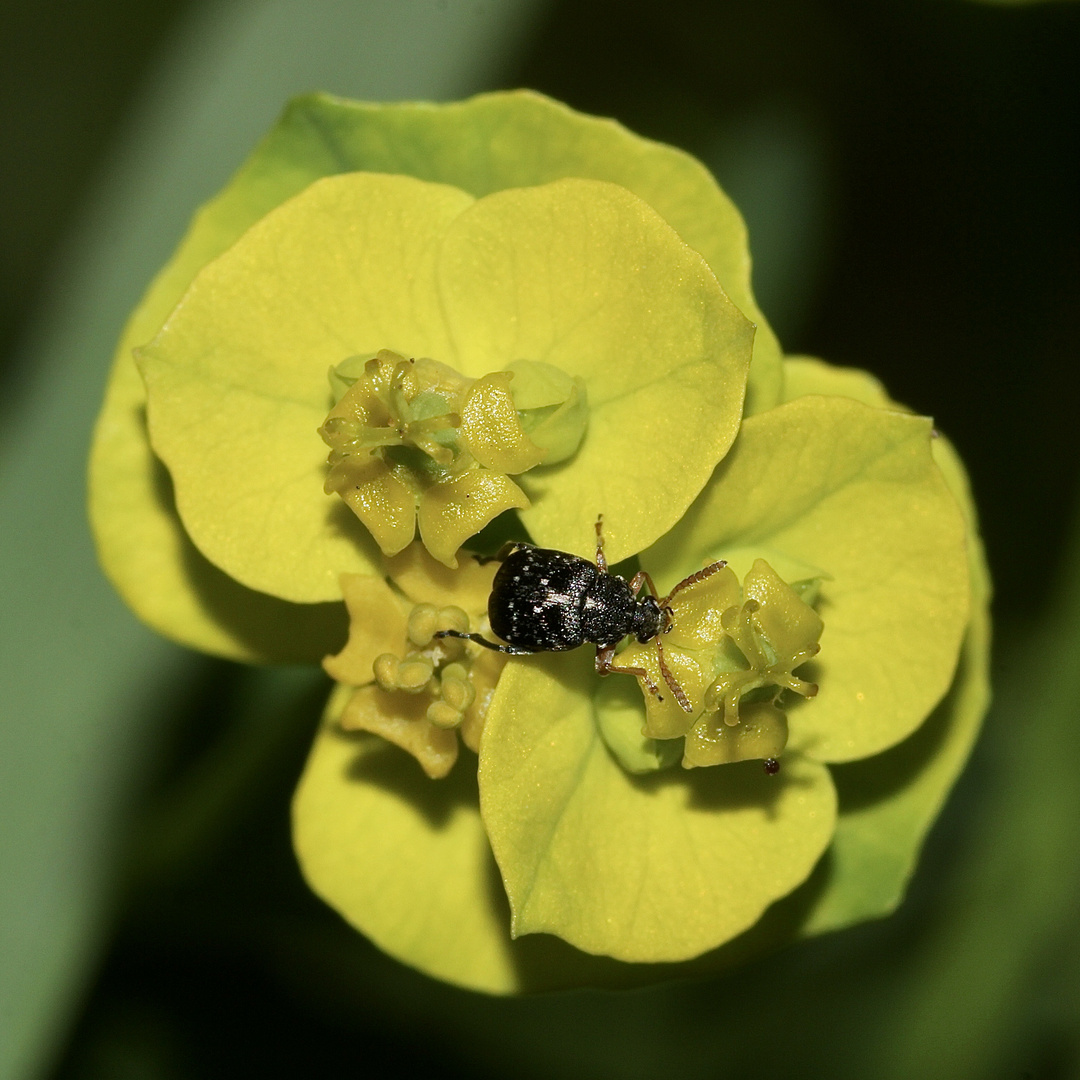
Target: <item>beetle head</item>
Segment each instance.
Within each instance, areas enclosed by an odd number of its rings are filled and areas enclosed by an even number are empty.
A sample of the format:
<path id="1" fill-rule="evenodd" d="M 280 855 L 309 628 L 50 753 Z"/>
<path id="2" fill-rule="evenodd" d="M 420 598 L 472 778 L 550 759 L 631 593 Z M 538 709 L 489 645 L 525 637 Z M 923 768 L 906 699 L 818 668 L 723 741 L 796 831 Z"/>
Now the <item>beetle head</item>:
<path id="1" fill-rule="evenodd" d="M 643 598 L 637 603 L 634 613 L 632 632 L 640 643 L 645 644 L 662 632 L 666 632 L 670 619 L 666 609 L 661 607 L 656 598 L 650 595 Z"/>

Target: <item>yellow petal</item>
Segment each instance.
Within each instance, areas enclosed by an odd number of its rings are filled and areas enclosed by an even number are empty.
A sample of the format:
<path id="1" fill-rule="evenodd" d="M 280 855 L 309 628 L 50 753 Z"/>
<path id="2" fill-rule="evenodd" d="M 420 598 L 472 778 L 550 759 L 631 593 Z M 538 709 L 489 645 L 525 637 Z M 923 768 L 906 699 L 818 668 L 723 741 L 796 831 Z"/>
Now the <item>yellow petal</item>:
<path id="1" fill-rule="evenodd" d="M 817 643 L 825 626 L 820 616 L 800 598 L 793 588 L 782 580 L 765 560 L 757 559 L 744 580 L 745 597 L 757 599 L 761 605 L 754 618 L 781 661 L 792 657 Z"/>
<path id="2" fill-rule="evenodd" d="M 665 636 L 664 644 L 692 651 L 713 647 L 723 636 L 721 617 L 724 610 L 742 601 L 742 591 L 738 579 L 730 567 L 724 567 L 709 576 L 682 589 L 672 599 L 673 624 L 670 634 Z"/>
<path id="3" fill-rule="evenodd" d="M 412 488 L 391 471 L 381 458 L 353 455 L 335 465 L 327 479 L 327 492 L 336 491 L 369 531 L 385 555 L 394 555 L 403 550 L 414 538 L 416 522 L 416 496 Z"/>
<path id="4" fill-rule="evenodd" d="M 454 605 L 460 607 L 472 616 L 479 616 L 486 612 L 493 578 L 499 566 L 493 562 L 481 564 L 471 557 L 462 559 L 456 570 L 434 559 L 422 543 L 416 542 L 386 561 L 387 572 L 399 589 L 414 603 L 429 603 L 439 607 Z"/>
<path id="5" fill-rule="evenodd" d="M 636 642 L 617 655 L 615 662 L 620 667 L 642 667 L 648 672 L 651 680 L 659 689 L 659 697 L 638 679 L 645 704 L 646 716 L 643 734 L 653 739 L 671 739 L 684 735 L 689 729 L 696 714 L 700 714 L 703 707 L 703 697 L 709 678 L 691 654 L 678 649 L 664 649 L 665 666 L 689 699 L 694 711 L 688 714 L 679 704 L 660 671 L 658 650 L 655 642 L 640 644 Z"/>
<path id="6" fill-rule="evenodd" d="M 724 724 L 722 712 L 713 712 L 702 717 L 686 737 L 683 764 L 687 768 L 731 763 L 745 760 L 775 758 L 779 757 L 787 742 L 788 728 L 785 714 L 769 701 L 740 705 L 738 725 Z"/>
<path id="7" fill-rule="evenodd" d="M 380 383 L 377 373 L 362 375 L 350 386 L 327 416 L 323 426 L 325 428 L 328 422 L 335 419 L 341 419 L 354 422 L 358 425 L 380 427 L 388 425 L 392 418 L 376 391 Z M 388 364 L 392 369 L 393 363 L 382 359 L 389 350 L 382 350 L 375 359 L 376 363 L 381 365 Z"/>

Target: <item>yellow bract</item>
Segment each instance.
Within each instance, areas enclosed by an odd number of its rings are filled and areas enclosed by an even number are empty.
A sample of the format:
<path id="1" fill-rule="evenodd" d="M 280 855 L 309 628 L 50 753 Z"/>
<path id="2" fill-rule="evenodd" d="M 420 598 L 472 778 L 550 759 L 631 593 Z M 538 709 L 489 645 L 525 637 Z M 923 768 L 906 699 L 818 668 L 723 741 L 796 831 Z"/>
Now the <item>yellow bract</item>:
<path id="1" fill-rule="evenodd" d="M 811 707 L 801 709 L 792 733 L 792 745 L 822 761 L 852 761 L 878 753 L 910 736 L 942 698 L 952 681 L 971 607 L 964 518 L 935 461 L 931 421 L 897 411 L 870 407 L 842 397 L 806 396 L 744 421 L 735 446 L 682 522 L 641 558 L 654 577 L 675 581 L 717 558 L 725 558 L 740 575 L 748 572 L 757 558 L 765 558 L 786 581 L 821 578 L 822 650 L 815 664 L 821 691 Z"/>
<path id="2" fill-rule="evenodd" d="M 512 661 L 502 675 L 488 717 L 480 755 L 481 811 L 509 898 L 514 935 L 553 932 L 583 950 L 633 962 L 680 960 L 698 956 L 749 928 L 772 902 L 804 881 L 830 840 L 835 824 L 835 795 L 827 767 L 796 754 L 787 755 L 779 776 L 767 776 L 760 765 L 655 772 L 646 777 L 630 775 L 614 758 L 594 724 L 595 676 L 589 656 L 583 653 L 549 654 Z"/>
<path id="3" fill-rule="evenodd" d="M 450 567 L 458 566 L 457 553 L 462 543 L 504 510 L 529 506 L 529 500 L 513 480 L 501 473 L 476 467 L 444 482 L 434 484 L 424 491 L 417 505 L 417 522 L 423 544 L 436 559 Z"/>

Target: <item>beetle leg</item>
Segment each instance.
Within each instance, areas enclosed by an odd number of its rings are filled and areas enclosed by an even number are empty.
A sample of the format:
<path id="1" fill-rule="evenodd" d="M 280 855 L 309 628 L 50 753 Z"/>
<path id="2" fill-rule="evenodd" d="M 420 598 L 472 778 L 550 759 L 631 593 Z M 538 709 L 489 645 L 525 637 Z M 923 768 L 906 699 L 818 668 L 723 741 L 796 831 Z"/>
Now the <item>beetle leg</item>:
<path id="1" fill-rule="evenodd" d="M 661 606 L 667 605 L 676 594 L 684 588 L 702 581 L 727 566 L 726 560 L 718 560 L 680 581 L 662 601 Z"/>
<path id="2" fill-rule="evenodd" d="M 600 675 L 605 676 L 611 673 L 623 673 L 640 677 L 659 701 L 663 700 L 658 687 L 644 668 L 617 666 L 611 663 L 614 656 L 615 646 L 610 645 L 603 647 L 598 646 L 595 664 L 596 670 Z"/>
<path id="3" fill-rule="evenodd" d="M 515 550 L 521 546 L 520 542 L 511 540 L 504 543 L 494 555 L 485 556 L 473 554 L 474 561 L 480 565 L 486 565 L 492 562 L 502 562 Z"/>
<path id="4" fill-rule="evenodd" d="M 647 585 L 652 596 L 658 598 L 659 596 L 654 583 L 647 571 L 642 570 L 637 572 L 628 584 L 635 599 L 640 591 L 643 583 Z"/>
<path id="5" fill-rule="evenodd" d="M 451 637 L 471 641 L 493 651 L 511 655 L 523 655 L 532 654 L 533 650 L 523 649 L 490 641 L 477 634 L 467 633 L 449 629 L 436 632 L 433 636 L 438 638 Z"/>
<path id="6" fill-rule="evenodd" d="M 597 519 L 595 527 L 597 539 L 596 556 L 596 563 L 597 567 L 601 573 L 607 573 L 607 564 L 603 549 L 602 522 L 603 515 L 599 514 Z"/>
<path id="7" fill-rule="evenodd" d="M 667 667 L 661 642 L 658 636 L 655 640 L 660 670 L 665 681 L 679 705 L 686 712 L 690 714 L 693 710 L 691 704 L 681 686 Z"/>

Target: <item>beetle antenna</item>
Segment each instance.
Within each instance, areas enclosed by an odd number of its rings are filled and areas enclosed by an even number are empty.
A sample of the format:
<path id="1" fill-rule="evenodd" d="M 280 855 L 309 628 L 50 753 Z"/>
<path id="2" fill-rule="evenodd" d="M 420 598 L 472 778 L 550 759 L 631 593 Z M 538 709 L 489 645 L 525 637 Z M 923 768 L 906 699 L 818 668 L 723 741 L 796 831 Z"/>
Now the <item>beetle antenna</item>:
<path id="1" fill-rule="evenodd" d="M 726 560 L 718 560 L 680 581 L 661 602 L 661 606 L 667 605 L 676 594 L 685 588 L 706 579 L 727 566 Z"/>
<path id="2" fill-rule="evenodd" d="M 659 667 L 664 680 L 682 709 L 689 714 L 693 711 L 691 704 L 680 685 L 666 665 L 663 649 L 660 639 L 656 637 L 655 642 L 657 648 Z"/>
<path id="3" fill-rule="evenodd" d="M 604 552 L 604 545 L 602 527 L 603 515 L 599 514 L 595 523 L 596 541 L 596 564 L 599 571 L 603 574 L 607 574 L 607 564 Z"/>

